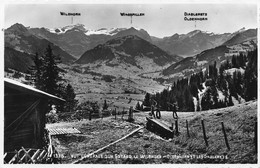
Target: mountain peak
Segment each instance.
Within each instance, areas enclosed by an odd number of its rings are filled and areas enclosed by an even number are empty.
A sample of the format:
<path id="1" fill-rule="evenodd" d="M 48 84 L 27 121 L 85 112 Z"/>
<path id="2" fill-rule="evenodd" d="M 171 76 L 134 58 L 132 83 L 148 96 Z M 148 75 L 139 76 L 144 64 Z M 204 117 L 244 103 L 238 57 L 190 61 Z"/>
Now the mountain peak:
<path id="1" fill-rule="evenodd" d="M 243 27 L 242 28 L 233 33 L 234 34 L 240 33 L 246 31 L 246 29 L 247 28 Z"/>
<path id="2" fill-rule="evenodd" d="M 6 30 L 10 30 L 18 33 L 24 33 L 28 31 L 28 29 L 23 25 L 19 23 L 17 23 L 13 25 Z"/>
<path id="3" fill-rule="evenodd" d="M 128 29 L 137 30 L 137 31 L 144 30 L 138 27 L 132 27 Z"/>
<path id="4" fill-rule="evenodd" d="M 109 40 L 105 44 L 101 44 L 92 49 L 85 52 L 76 62 L 76 63 L 81 64 L 93 63 L 96 61 L 107 61 L 118 62 L 123 62 L 129 64 L 139 67 L 137 66 L 138 62 L 138 58 L 141 59 L 149 59 L 153 60 L 154 63 L 160 66 L 164 66 L 168 63 L 175 62 L 177 61 L 178 57 L 174 57 L 168 54 L 164 51 L 147 41 L 143 39 L 139 36 L 134 34 L 135 35 L 128 35 Z"/>
<path id="5" fill-rule="evenodd" d="M 186 35 L 189 37 L 192 37 L 199 33 L 201 33 L 201 30 L 195 30 L 190 32 Z"/>

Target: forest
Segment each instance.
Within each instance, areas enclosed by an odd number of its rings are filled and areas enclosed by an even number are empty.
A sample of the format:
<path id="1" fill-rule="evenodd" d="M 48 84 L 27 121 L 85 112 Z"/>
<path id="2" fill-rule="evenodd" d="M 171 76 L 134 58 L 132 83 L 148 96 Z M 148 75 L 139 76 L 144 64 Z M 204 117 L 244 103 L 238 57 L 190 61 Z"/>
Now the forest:
<path id="1" fill-rule="evenodd" d="M 187 78 L 183 78 L 172 83 L 171 88 L 165 89 L 161 92 L 158 92 L 155 94 L 146 93 L 142 106 L 151 106 L 151 100 L 155 100 L 161 110 L 169 110 L 170 107 L 168 103 L 177 103 L 178 107 L 178 111 L 199 111 L 233 106 L 235 101 L 239 103 L 252 100 L 257 99 L 257 49 L 253 50 L 254 51 L 249 51 L 245 54 L 241 53 L 236 56 L 232 56 L 231 59 L 227 59 L 218 66 L 216 62 L 208 67 L 205 71 L 201 71 L 198 73 L 193 74 Z"/>

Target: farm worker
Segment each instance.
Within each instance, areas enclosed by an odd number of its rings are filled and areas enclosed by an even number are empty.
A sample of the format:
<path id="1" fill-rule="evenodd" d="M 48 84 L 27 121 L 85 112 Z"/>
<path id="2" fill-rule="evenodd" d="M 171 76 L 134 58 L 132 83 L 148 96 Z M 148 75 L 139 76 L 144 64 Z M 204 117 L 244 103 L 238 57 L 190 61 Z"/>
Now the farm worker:
<path id="1" fill-rule="evenodd" d="M 161 117 L 161 115 L 158 103 L 156 102 L 158 101 L 153 100 L 155 109 L 156 111 L 156 116 L 159 120 Z"/>
<path id="2" fill-rule="evenodd" d="M 173 107 L 169 109 L 172 109 L 173 113 L 173 117 L 174 119 L 178 119 L 177 111 L 178 107 L 177 108 L 177 103 L 172 104 L 172 103 L 167 102 L 168 105 L 169 103 L 170 107 Z"/>
<path id="3" fill-rule="evenodd" d="M 174 103 L 173 108 L 173 117 L 174 119 L 178 119 L 177 110 L 178 108 L 176 103 Z"/>
<path id="4" fill-rule="evenodd" d="M 151 105 L 151 116 L 155 118 L 154 109 L 154 105 L 152 103 Z"/>

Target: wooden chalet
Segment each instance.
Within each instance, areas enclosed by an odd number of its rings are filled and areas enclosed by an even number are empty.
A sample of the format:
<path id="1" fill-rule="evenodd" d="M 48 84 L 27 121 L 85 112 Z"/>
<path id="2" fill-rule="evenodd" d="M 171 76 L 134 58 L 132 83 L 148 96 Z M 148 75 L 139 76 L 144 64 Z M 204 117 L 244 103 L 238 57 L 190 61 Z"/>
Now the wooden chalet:
<path id="1" fill-rule="evenodd" d="M 66 101 L 55 96 L 21 83 L 10 79 L 5 78 L 4 81 L 4 152 L 7 152 L 17 150 L 22 148 L 20 147 L 29 148 L 35 148 L 40 149 L 45 145 L 44 140 L 44 132 L 46 121 L 45 115 L 48 111 L 48 102 L 51 101 L 58 103 Z"/>

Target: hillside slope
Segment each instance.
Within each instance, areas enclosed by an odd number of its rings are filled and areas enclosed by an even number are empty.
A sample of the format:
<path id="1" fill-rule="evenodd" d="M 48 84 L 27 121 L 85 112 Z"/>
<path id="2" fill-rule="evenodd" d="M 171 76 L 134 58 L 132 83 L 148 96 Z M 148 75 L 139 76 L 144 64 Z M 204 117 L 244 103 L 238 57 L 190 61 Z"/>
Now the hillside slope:
<path id="1" fill-rule="evenodd" d="M 230 46 L 233 45 L 237 44 L 242 43 L 245 41 L 253 40 L 257 40 L 257 29 L 249 29 L 244 31 L 243 31 L 239 33 L 237 33 L 230 39 L 223 44 L 224 45 Z"/>
<path id="2" fill-rule="evenodd" d="M 227 59 L 231 59 L 233 55 L 237 56 L 241 53 L 245 53 L 249 51 L 254 50 L 257 46 L 257 41 L 255 40 L 249 40 L 238 44 L 227 46 L 225 45 L 219 46 L 215 48 L 206 50 L 197 55 L 192 57 L 188 57 L 174 64 L 173 64 L 164 70 L 162 72 L 162 78 L 165 79 L 171 79 L 171 81 L 174 81 L 181 78 L 190 76 L 191 74 L 196 73 L 202 70 L 205 70 L 208 66 L 213 64 L 216 60 L 217 66 L 218 67 L 223 61 Z"/>
<path id="3" fill-rule="evenodd" d="M 16 70 L 22 72 L 27 72 L 28 69 L 33 65 L 34 65 L 33 59 L 33 55 L 28 54 L 26 53 L 20 52 L 11 48 L 7 47 L 5 47 L 4 52 L 4 65 L 5 69 L 9 69 L 8 68 Z"/>
<path id="4" fill-rule="evenodd" d="M 254 138 L 255 122 L 257 122 L 257 101 L 251 101 L 239 105 L 220 109 L 197 112 L 178 112 L 179 119 L 178 119 L 180 135 L 173 138 L 172 140 L 168 141 L 163 140 L 155 136 L 146 130 L 135 137 L 126 140 L 108 149 L 110 154 L 116 153 L 125 154 L 126 150 L 124 149 L 129 149 L 128 154 L 138 154 L 146 151 L 148 155 L 160 155 L 171 156 L 176 155 L 181 157 L 179 158 L 170 158 L 172 157 L 157 159 L 152 159 L 144 160 L 140 159 L 136 160 L 130 160 L 140 163 L 244 163 L 257 163 L 257 154 L 255 153 Z M 162 118 L 160 119 L 170 127 L 174 120 L 172 117 L 172 112 L 162 112 Z M 138 113 L 134 115 L 136 123 L 142 124 L 146 122 L 147 113 Z M 221 122 L 225 123 L 224 124 L 230 148 L 228 151 L 225 143 L 224 136 L 222 131 Z M 204 123 L 209 146 L 207 147 L 204 140 L 202 131 L 201 120 L 204 120 Z M 182 158 L 183 155 L 195 155 L 198 157 L 201 155 L 208 156 L 204 158 Z M 190 137 L 187 137 L 186 119 L 188 122 Z M 149 146 L 147 149 L 143 148 L 140 149 L 140 144 L 148 144 Z M 220 156 L 225 159 L 215 158 L 216 156 Z M 213 158 L 206 158 L 211 156 Z"/>
<path id="5" fill-rule="evenodd" d="M 90 157 L 81 161 L 80 164 L 112 164 L 166 164 L 188 164 L 192 163 L 231 164 L 257 164 L 257 154 L 255 153 L 254 138 L 254 129 L 257 118 L 257 102 L 252 101 L 236 106 L 215 110 L 199 112 L 190 112 L 178 113 L 179 117 L 179 128 L 180 134 L 172 139 L 166 140 L 151 132 L 145 128 L 137 132 L 131 136 L 105 149 L 95 153 L 95 157 Z M 131 127 L 127 126 L 128 129 L 124 129 L 123 134 L 119 131 L 116 135 L 120 135 L 119 137 L 112 134 L 127 125 L 130 122 L 125 122 L 118 118 L 115 120 L 113 116 L 102 119 L 95 119 L 91 121 L 84 120 L 68 123 L 58 123 L 47 126 L 52 128 L 67 127 L 75 127 L 82 131 L 82 135 L 65 135 L 64 137 L 54 138 L 58 149 L 63 154 L 67 153 L 62 160 L 66 163 L 69 163 L 82 157 L 82 156 L 111 143 L 107 137 L 111 137 L 114 141 L 121 138 L 126 134 L 125 130 L 129 130 Z M 134 113 L 134 124 L 144 126 L 149 113 L 140 112 L 142 113 Z M 170 126 L 173 121 L 172 112 L 163 111 L 161 121 Z M 206 146 L 203 137 L 201 122 L 202 118 L 204 121 L 209 147 Z M 221 125 L 223 121 L 230 147 L 229 151 L 226 147 Z M 92 151 L 84 150 L 80 147 L 88 145 L 91 141 L 95 142 Z M 186 120 L 188 120 L 190 137 L 187 137 Z M 115 126 L 112 132 L 108 130 Z M 101 157 L 112 156 L 105 159 Z M 75 156 L 74 158 L 70 156 Z"/>
<path id="6" fill-rule="evenodd" d="M 29 54 L 35 54 L 37 51 L 39 54 L 43 54 L 48 45 L 50 44 L 52 48 L 55 55 L 60 55 L 61 59 L 63 63 L 70 63 L 72 62 L 76 59 L 63 50 L 58 46 L 45 39 L 41 38 L 39 38 L 30 33 L 28 29 L 21 24 L 15 24 L 9 28 L 5 30 L 5 47 L 13 48 L 14 49 L 21 52 L 25 52 Z"/>
<path id="7" fill-rule="evenodd" d="M 182 58 L 178 56 L 172 56 L 168 54 L 164 51 L 138 36 L 134 35 L 130 35 L 128 36 L 121 37 L 114 39 L 110 40 L 104 44 L 96 46 L 95 48 L 84 53 L 76 62 L 76 63 L 81 64 L 94 63 L 92 62 L 99 61 L 105 61 L 109 62 L 113 61 L 115 65 L 116 64 L 119 64 L 123 62 L 126 63 L 136 66 L 141 63 L 143 59 L 147 58 L 152 60 L 156 65 L 162 66 L 171 63 L 176 62 Z"/>

